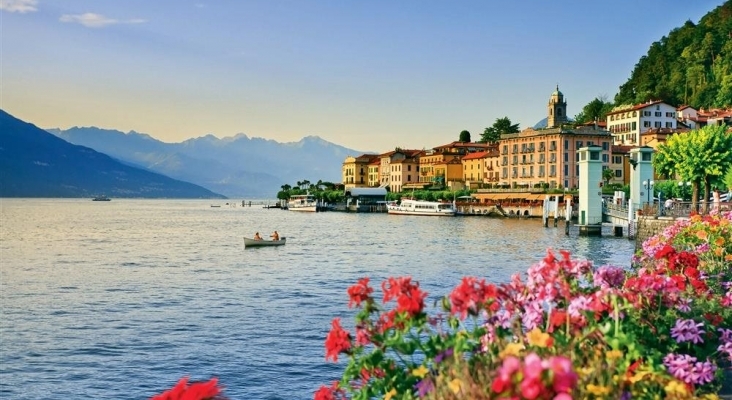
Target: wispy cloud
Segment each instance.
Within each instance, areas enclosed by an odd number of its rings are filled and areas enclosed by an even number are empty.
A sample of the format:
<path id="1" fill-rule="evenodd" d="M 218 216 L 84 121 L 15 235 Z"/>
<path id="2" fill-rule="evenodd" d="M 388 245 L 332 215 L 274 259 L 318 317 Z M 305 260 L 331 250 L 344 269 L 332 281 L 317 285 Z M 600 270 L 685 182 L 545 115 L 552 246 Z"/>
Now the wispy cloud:
<path id="1" fill-rule="evenodd" d="M 78 23 L 84 26 L 92 28 L 100 28 L 117 24 L 137 24 L 147 22 L 143 19 L 118 20 L 106 17 L 102 15 L 93 13 L 85 13 L 83 14 L 75 15 L 65 14 L 61 16 L 59 20 L 62 22 L 71 23 Z"/>
<path id="2" fill-rule="evenodd" d="M 0 0 L 0 10 L 11 12 L 25 13 L 29 12 L 33 12 L 37 11 L 37 0 Z"/>

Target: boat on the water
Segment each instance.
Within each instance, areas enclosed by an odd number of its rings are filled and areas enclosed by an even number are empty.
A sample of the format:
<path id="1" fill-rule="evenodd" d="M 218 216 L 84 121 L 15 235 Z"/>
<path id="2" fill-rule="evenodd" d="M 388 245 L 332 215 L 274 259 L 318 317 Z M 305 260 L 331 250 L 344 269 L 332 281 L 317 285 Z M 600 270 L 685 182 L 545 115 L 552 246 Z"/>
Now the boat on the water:
<path id="1" fill-rule="evenodd" d="M 291 196 L 287 204 L 288 210 L 292 211 L 317 212 L 317 201 L 314 195 L 306 194 L 304 195 L 295 195 Z"/>
<path id="2" fill-rule="evenodd" d="M 387 214 L 402 215 L 438 216 L 455 216 L 457 211 L 455 205 L 450 202 L 429 201 L 410 199 L 402 199 L 400 203 L 395 202 L 387 203 Z"/>
<path id="3" fill-rule="evenodd" d="M 95 197 L 91 200 L 96 201 L 110 201 L 112 200 L 108 197 L 104 195 L 100 195 Z"/>
<path id="4" fill-rule="evenodd" d="M 283 237 L 278 240 L 257 240 L 250 238 L 244 237 L 244 241 L 245 247 L 254 247 L 277 246 L 281 246 L 286 244 L 286 239 L 287 238 Z"/>

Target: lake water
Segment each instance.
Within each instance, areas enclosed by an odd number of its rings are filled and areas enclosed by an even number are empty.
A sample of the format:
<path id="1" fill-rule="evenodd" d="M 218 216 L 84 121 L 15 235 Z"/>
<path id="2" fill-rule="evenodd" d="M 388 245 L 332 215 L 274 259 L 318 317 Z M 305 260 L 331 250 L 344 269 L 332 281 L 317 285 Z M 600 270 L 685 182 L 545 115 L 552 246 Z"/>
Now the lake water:
<path id="1" fill-rule="evenodd" d="M 220 200 L 216 209 L 209 200 L 115 200 L 97 203 L 87 199 L 1 199 L 0 254 L 0 399 L 145 399 L 172 386 L 183 375 L 197 381 L 217 376 L 231 399 L 311 399 L 316 388 L 339 378 L 344 362 L 336 364 L 324 361 L 324 340 L 333 317 L 341 316 L 347 329 L 352 330 L 354 311 L 347 308 L 346 289 L 360 278 L 368 275 L 377 289 L 384 277 L 409 275 L 430 293 L 428 303 L 450 292 L 463 276 L 476 276 L 500 283 L 541 259 L 549 248 L 571 250 L 576 257 L 593 260 L 595 264 L 629 266 L 634 244 L 626 239 L 607 236 L 600 238 L 578 237 L 576 227 L 565 237 L 564 226 L 544 228 L 539 220 L 498 219 L 483 217 L 418 217 L 330 212 L 302 213 L 253 207 L 230 207 Z M 242 237 L 258 232 L 267 237 L 274 229 L 287 238 L 286 246 L 244 249 Z"/>

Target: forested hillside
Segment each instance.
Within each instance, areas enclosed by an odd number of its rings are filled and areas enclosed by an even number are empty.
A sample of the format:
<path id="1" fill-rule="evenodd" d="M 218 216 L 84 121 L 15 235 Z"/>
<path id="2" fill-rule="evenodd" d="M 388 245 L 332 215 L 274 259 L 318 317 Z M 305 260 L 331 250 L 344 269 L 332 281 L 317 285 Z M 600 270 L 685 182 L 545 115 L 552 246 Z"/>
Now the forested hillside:
<path id="1" fill-rule="evenodd" d="M 653 99 L 659 99 L 673 105 L 689 105 L 695 108 L 718 108 L 732 106 L 732 0 L 730 0 L 710 12 L 701 19 L 697 25 L 689 21 L 682 27 L 674 29 L 670 33 L 651 45 L 647 55 L 642 57 L 636 65 L 629 80 L 621 86 L 614 100 L 615 106 L 641 103 Z"/>

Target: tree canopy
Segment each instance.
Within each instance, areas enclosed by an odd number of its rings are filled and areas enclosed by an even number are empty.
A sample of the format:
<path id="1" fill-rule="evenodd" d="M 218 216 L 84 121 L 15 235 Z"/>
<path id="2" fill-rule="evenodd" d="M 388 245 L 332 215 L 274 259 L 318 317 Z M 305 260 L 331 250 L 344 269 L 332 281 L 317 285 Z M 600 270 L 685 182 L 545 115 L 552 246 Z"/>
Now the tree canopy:
<path id="1" fill-rule="evenodd" d="M 580 113 L 576 115 L 574 119 L 576 124 L 582 124 L 595 121 L 605 121 L 605 116 L 613 109 L 613 103 L 608 101 L 605 96 L 601 96 L 594 99 L 586 105 L 585 105 Z"/>
<path id="2" fill-rule="evenodd" d="M 695 108 L 721 108 L 732 105 L 732 40 L 728 37 L 732 31 L 732 1 L 727 1 L 702 17 L 698 24 L 688 21 L 681 27 L 674 29 L 668 35 L 653 43 L 645 56 L 640 58 L 627 82 L 621 86 L 614 100 L 616 105 L 627 104 L 636 104 L 652 100 L 661 99 L 673 105 L 687 104 Z"/>
<path id="3" fill-rule="evenodd" d="M 512 124 L 511 120 L 507 117 L 505 117 L 496 119 L 495 123 L 490 127 L 486 127 L 481 137 L 481 143 L 494 143 L 500 141 L 501 135 L 519 132 L 519 124 Z"/>
<path id="4" fill-rule="evenodd" d="M 459 138 L 459 142 L 467 143 L 471 142 L 471 136 L 469 131 L 465 130 L 464 130 L 460 132 Z"/>
<path id="5" fill-rule="evenodd" d="M 653 161 L 653 165 L 658 173 L 671 177 L 676 176 L 683 181 L 691 181 L 693 190 L 692 201 L 692 207 L 696 210 L 696 204 L 699 198 L 699 188 L 704 183 L 704 199 L 708 199 L 710 194 L 712 181 L 721 178 L 732 166 L 732 134 L 727 133 L 727 126 L 706 126 L 700 129 L 680 134 L 673 134 L 665 143 L 660 145 Z"/>

